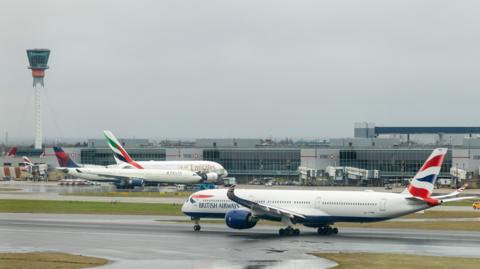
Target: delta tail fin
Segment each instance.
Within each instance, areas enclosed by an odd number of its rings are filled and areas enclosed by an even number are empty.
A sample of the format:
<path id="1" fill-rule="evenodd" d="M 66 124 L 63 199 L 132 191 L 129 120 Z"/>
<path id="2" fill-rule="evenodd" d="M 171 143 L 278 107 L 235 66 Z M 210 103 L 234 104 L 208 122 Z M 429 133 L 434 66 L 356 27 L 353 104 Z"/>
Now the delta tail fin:
<path id="1" fill-rule="evenodd" d="M 107 141 L 107 143 L 111 149 L 114 153 L 114 157 L 117 162 L 119 161 L 125 163 L 127 163 L 138 169 L 144 169 L 141 165 L 134 161 L 122 146 L 121 144 L 113 134 L 111 131 L 105 130 L 104 135 Z"/>
<path id="2" fill-rule="evenodd" d="M 68 154 L 64 152 L 64 150 L 60 147 L 53 147 L 55 154 L 59 163 L 60 167 L 73 168 L 77 168 L 81 166 L 72 160 Z"/>
<path id="3" fill-rule="evenodd" d="M 446 148 L 438 148 L 433 150 L 431 154 L 414 177 L 407 188 L 404 192 L 405 193 L 415 197 L 424 198 L 430 197 L 433 191 L 436 180 L 440 172 L 443 161 L 447 153 L 448 149 Z"/>

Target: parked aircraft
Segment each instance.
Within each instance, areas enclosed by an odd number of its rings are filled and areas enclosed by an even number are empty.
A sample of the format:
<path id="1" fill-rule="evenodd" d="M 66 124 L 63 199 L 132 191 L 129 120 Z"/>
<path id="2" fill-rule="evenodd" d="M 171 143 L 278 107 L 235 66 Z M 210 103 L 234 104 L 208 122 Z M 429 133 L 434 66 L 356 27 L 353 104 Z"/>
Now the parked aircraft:
<path id="1" fill-rule="evenodd" d="M 318 234 L 325 235 L 338 233 L 338 229 L 332 226 L 335 222 L 376 222 L 395 218 L 437 206 L 444 202 L 455 201 L 474 198 L 475 197 L 455 197 L 464 190 L 465 186 L 449 195 L 431 196 L 434 188 L 434 184 L 440 172 L 442 163 L 447 152 L 447 148 L 439 148 L 434 150 L 407 187 L 403 193 L 391 193 L 367 191 L 328 191 L 306 190 L 256 190 L 248 189 L 236 190 L 234 186 L 229 189 L 204 190 L 192 194 L 183 205 L 182 209 L 183 213 L 191 217 L 195 222 L 194 231 L 200 231 L 199 219 L 204 218 L 224 218 L 227 226 L 234 229 L 246 229 L 254 227 L 260 219 L 279 221 L 287 227 L 279 230 L 279 235 L 297 235 L 301 232 L 293 226 L 299 223 L 307 227 L 317 228 Z"/>
<path id="2" fill-rule="evenodd" d="M 15 157 L 17 152 L 17 147 L 13 147 L 11 148 L 6 152 L 5 157 Z"/>
<path id="3" fill-rule="evenodd" d="M 78 168 L 105 168 L 105 166 L 93 165 L 80 165 L 70 158 L 70 156 L 60 147 L 53 147 L 59 166 L 57 169 L 61 171 L 66 174 L 71 175 L 72 177 L 95 181 L 115 182 L 120 180 L 111 179 L 113 177 L 106 177 L 93 174 L 82 173 Z M 132 181 L 133 184 L 137 182 Z M 113 167 L 117 167 L 116 165 Z"/>
<path id="4" fill-rule="evenodd" d="M 173 169 L 139 168 L 134 168 L 130 165 L 125 166 L 121 165 L 99 166 L 97 165 L 81 166 L 76 163 L 60 148 L 54 146 L 54 150 L 61 167 L 59 169 L 64 172 L 75 177 L 86 179 L 93 181 L 99 181 L 116 182 L 117 187 L 127 188 L 140 187 L 145 185 L 149 185 L 163 183 L 190 184 L 199 183 L 203 181 L 202 177 L 195 172 L 185 170 Z"/>
<path id="5" fill-rule="evenodd" d="M 34 164 L 28 157 L 24 156 L 22 157 L 24 165 L 25 166 L 21 167 L 21 169 L 22 171 L 29 172 L 33 166 Z"/>
<path id="6" fill-rule="evenodd" d="M 213 182 L 220 180 L 228 175 L 227 171 L 225 170 L 223 166 L 216 162 L 199 160 L 191 161 L 182 160 L 182 161 L 134 161 L 111 131 L 104 131 L 104 135 L 107 141 L 107 143 L 114 153 L 114 157 L 118 165 L 123 168 L 128 167 L 142 169 L 152 168 L 153 169 L 183 170 L 195 172 L 202 177 L 203 181 Z"/>
<path id="7" fill-rule="evenodd" d="M 26 156 L 22 156 L 22 158 L 24 165 L 21 169 L 23 171 L 33 174 L 38 173 L 38 177 L 39 175 L 42 179 L 43 178 L 47 176 L 47 172 L 48 166 L 45 164 L 35 164 Z"/>

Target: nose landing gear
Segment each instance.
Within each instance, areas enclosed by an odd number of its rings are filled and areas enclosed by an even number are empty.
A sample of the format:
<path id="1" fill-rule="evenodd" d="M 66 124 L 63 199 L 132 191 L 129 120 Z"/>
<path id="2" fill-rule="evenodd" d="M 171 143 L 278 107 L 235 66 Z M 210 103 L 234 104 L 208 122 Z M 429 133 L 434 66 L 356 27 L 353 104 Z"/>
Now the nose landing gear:
<path id="1" fill-rule="evenodd" d="M 199 232 L 201 230 L 201 226 L 199 224 L 200 219 L 198 218 L 192 218 L 193 222 L 194 220 L 195 226 L 194 224 L 193 229 L 195 232 Z"/>

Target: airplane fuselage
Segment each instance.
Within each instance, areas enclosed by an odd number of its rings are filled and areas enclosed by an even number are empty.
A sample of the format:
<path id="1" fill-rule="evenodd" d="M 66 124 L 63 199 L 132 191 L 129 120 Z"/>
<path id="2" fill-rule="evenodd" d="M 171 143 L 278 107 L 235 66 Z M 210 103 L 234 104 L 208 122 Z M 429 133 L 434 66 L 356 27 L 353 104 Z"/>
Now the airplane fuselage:
<path id="1" fill-rule="evenodd" d="M 153 169 L 136 169 L 132 168 L 128 169 L 114 168 L 79 168 L 78 171 L 82 172 L 78 174 L 96 175 L 97 176 L 109 178 L 129 178 L 131 179 L 136 178 L 145 180 L 146 182 L 153 181 L 159 183 L 191 184 L 198 183 L 202 181 L 202 177 L 196 173 L 191 171 L 181 170 Z"/>
<path id="2" fill-rule="evenodd" d="M 406 199 L 403 194 L 365 191 L 327 191 L 305 190 L 242 190 L 236 190 L 236 195 L 242 198 L 259 203 L 291 211 L 305 216 L 304 220 L 299 218 L 297 222 L 310 227 L 316 227 L 337 222 L 369 222 L 386 220 L 423 210 L 430 207 L 424 203 Z M 183 213 L 194 218 L 224 218 L 228 210 L 244 208 L 227 197 L 227 189 L 197 191 L 185 202 L 182 208 Z M 281 220 L 277 217 L 264 215 L 259 216 L 264 219 Z"/>
<path id="3" fill-rule="evenodd" d="M 217 163 L 206 161 L 146 161 L 144 162 L 138 162 L 144 169 L 133 168 L 130 164 L 125 163 L 106 166 L 90 165 L 86 165 L 82 167 L 66 168 L 60 168 L 70 175 L 74 177 L 95 181 L 111 181 L 116 177 L 140 178 L 149 181 L 153 181 L 159 183 L 192 184 L 200 183 L 205 180 L 198 172 L 202 172 L 208 175 L 208 173 L 215 173 L 220 179 L 228 174 L 222 166 Z"/>
<path id="4" fill-rule="evenodd" d="M 201 172 L 208 173 L 210 172 L 217 173 L 220 178 L 228 175 L 227 171 L 219 164 L 215 162 L 207 161 L 138 161 L 137 163 L 141 165 L 143 168 L 148 169 L 176 170 L 182 170 L 194 172 Z M 127 163 L 123 163 L 118 165 L 119 168 L 127 167 L 131 165 Z"/>

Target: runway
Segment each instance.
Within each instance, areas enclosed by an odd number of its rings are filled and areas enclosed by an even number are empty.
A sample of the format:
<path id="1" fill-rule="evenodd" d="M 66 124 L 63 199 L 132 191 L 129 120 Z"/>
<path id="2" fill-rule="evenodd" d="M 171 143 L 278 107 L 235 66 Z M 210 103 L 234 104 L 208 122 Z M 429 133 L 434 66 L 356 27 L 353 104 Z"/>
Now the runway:
<path id="1" fill-rule="evenodd" d="M 277 227 L 259 226 L 249 230 L 237 231 L 228 228 L 224 225 L 202 223 L 202 232 L 194 233 L 191 224 L 166 222 L 171 219 L 186 220 L 182 217 L 84 215 L 0 213 L 0 252 L 49 251 L 59 251 L 107 258 L 115 262 L 103 268 L 206 268 L 299 268 L 330 268 L 334 263 L 307 254 L 313 252 L 336 251 L 386 252 L 449 256 L 479 257 L 480 232 L 433 231 L 411 230 L 342 228 L 337 236 L 322 237 L 317 235 L 314 230 L 302 227 L 302 234 L 297 237 L 277 237 Z"/>

